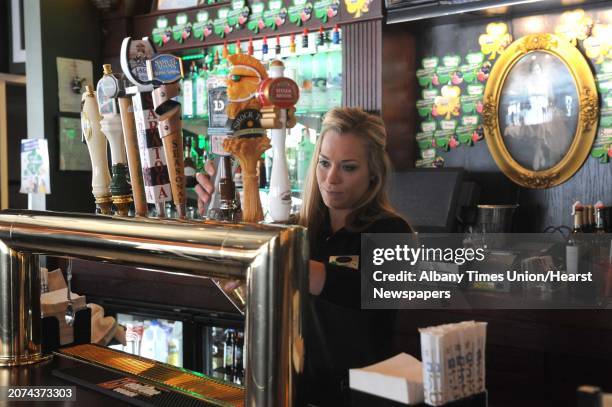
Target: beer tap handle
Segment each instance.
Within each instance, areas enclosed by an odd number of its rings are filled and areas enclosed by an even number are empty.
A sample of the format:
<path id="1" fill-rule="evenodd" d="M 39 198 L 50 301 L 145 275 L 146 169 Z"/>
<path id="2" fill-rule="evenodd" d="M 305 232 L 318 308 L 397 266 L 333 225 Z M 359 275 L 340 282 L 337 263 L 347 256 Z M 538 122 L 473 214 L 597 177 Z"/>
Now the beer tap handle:
<path id="1" fill-rule="evenodd" d="M 131 97 L 120 97 L 118 101 L 121 117 L 124 139 L 126 150 L 129 169 L 135 212 L 137 216 L 146 217 L 148 213 L 148 206 L 146 200 L 138 143 L 132 101 Z"/>
<path id="2" fill-rule="evenodd" d="M 181 59 L 173 55 L 161 54 L 147 61 L 147 70 L 150 80 L 154 83 L 153 98 L 153 103 L 159 122 L 158 128 L 163 145 L 166 158 L 172 191 L 173 199 L 180 220 L 186 218 L 186 185 L 184 173 L 183 140 L 181 120 L 181 104 L 174 100 L 179 94 L 179 87 L 178 80 L 183 76 Z"/>
<path id="3" fill-rule="evenodd" d="M 85 92 L 82 95 L 82 102 L 81 119 L 83 134 L 85 140 L 89 151 L 92 167 L 92 191 L 99 211 L 103 214 L 111 214 L 111 205 L 112 201 L 110 189 L 111 178 L 108 166 L 107 149 L 107 141 L 100 128 L 100 123 L 101 117 L 99 113 L 95 92 L 88 85 Z"/>

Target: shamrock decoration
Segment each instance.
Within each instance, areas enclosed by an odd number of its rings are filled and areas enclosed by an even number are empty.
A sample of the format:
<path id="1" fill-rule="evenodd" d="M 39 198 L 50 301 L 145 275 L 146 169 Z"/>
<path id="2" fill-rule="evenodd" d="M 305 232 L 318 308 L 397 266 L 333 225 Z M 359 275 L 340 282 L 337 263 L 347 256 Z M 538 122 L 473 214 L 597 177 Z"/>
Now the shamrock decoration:
<path id="1" fill-rule="evenodd" d="M 479 43 L 483 54 L 489 54 L 489 60 L 493 60 L 504 51 L 507 46 L 512 42 L 512 37 L 508 32 L 508 26 L 504 23 L 489 23 L 486 28 L 486 33 L 481 35 L 479 38 Z"/>
<path id="2" fill-rule="evenodd" d="M 344 0 L 347 10 L 349 14 L 353 14 L 353 18 L 359 18 L 363 14 L 369 12 L 369 5 L 372 0 Z"/>
<path id="3" fill-rule="evenodd" d="M 596 24 L 592 31 L 592 36 L 586 39 L 583 44 L 588 57 L 595 60 L 595 64 L 602 64 L 606 58 L 612 58 L 612 25 L 602 24 Z"/>
<path id="4" fill-rule="evenodd" d="M 441 92 L 441 96 L 437 96 L 434 100 L 434 104 L 431 115 L 435 117 L 440 116 L 444 116 L 445 120 L 450 120 L 451 116 L 458 116 L 460 108 L 460 99 L 461 89 L 457 86 L 451 86 L 447 85 L 442 87 Z"/>
<path id="5" fill-rule="evenodd" d="M 565 39 L 574 45 L 576 45 L 578 40 L 584 41 L 591 34 L 591 30 L 593 27 L 593 19 L 581 9 L 575 9 L 577 10 L 564 12 L 561 16 L 560 20 L 560 24 L 556 27 L 555 32 L 557 35 Z"/>

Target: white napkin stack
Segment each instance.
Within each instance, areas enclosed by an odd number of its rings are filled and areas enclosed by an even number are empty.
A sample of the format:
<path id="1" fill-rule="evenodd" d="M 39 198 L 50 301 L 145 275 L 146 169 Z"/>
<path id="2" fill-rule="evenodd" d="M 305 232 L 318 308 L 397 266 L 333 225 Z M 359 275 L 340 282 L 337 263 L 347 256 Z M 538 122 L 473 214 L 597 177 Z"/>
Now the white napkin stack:
<path id="1" fill-rule="evenodd" d="M 350 388 L 409 405 L 418 404 L 423 401 L 423 370 L 421 362 L 417 359 L 410 355 L 405 353 L 401 353 L 393 357 L 373 365 L 367 366 L 363 368 L 349 370 L 349 382 Z"/>
<path id="2" fill-rule="evenodd" d="M 463 322 L 419 329 L 421 340 L 421 346 L 423 373 L 424 398 L 427 405 L 438 406 L 485 391 L 485 362 L 486 322 L 465 321 Z"/>

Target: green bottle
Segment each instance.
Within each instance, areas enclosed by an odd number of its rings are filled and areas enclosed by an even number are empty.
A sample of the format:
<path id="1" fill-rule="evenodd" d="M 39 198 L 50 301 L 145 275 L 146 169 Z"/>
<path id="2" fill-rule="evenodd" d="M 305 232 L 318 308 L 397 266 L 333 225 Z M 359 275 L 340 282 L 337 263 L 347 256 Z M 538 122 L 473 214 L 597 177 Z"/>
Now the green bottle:
<path id="1" fill-rule="evenodd" d="M 310 140 L 310 136 L 308 128 L 304 127 L 302 130 L 302 138 L 297 148 L 297 182 L 296 188 L 302 190 L 304 187 L 304 182 L 308 172 L 314 151 L 315 146 Z"/>
<path id="2" fill-rule="evenodd" d="M 189 119 L 193 118 L 194 112 L 193 110 L 194 106 L 193 79 L 195 66 L 195 62 L 191 63 L 189 74 L 183 79 L 181 91 L 182 95 L 182 106 L 183 118 Z"/>
<path id="3" fill-rule="evenodd" d="M 207 118 L 208 114 L 207 104 L 208 104 L 207 90 L 207 86 L 208 72 L 206 64 L 202 64 L 196 79 L 195 81 L 196 85 L 196 106 L 195 113 L 196 117 L 201 118 Z"/>

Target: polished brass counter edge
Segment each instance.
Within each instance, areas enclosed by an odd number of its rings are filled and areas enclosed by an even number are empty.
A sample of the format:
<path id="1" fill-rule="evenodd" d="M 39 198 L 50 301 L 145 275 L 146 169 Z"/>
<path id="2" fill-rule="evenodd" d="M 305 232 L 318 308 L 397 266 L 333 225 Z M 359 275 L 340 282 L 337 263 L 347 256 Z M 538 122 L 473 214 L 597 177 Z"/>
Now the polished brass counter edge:
<path id="1" fill-rule="evenodd" d="M 0 358 L 0 367 L 4 367 L 19 366 L 23 365 L 32 364 L 52 359 L 52 355 L 35 354 L 31 356 L 17 359 L 13 358 Z"/>

